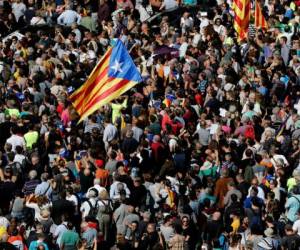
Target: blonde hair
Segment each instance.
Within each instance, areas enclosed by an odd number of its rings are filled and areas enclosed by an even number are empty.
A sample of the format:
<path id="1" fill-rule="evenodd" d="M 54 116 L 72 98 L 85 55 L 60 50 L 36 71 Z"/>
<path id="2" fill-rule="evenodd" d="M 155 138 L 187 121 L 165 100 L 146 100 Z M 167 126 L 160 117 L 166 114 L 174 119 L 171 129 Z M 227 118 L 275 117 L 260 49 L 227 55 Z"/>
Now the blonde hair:
<path id="1" fill-rule="evenodd" d="M 106 190 L 102 190 L 99 195 L 99 197 L 101 200 L 105 200 L 109 198 L 108 192 Z"/>

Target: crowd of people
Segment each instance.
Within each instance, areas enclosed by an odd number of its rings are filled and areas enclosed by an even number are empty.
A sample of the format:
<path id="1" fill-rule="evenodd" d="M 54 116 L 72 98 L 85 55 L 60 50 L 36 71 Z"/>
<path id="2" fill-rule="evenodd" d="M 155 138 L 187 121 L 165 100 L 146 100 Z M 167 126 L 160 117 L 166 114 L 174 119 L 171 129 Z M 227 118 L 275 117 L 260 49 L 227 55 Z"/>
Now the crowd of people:
<path id="1" fill-rule="evenodd" d="M 239 42 L 233 24 L 232 1 L 156 0 L 79 1 L 61 0 L 2 0 L 0 4 L 0 156 L 0 249 L 39 250 L 111 249 L 176 250 L 215 249 L 227 250 L 300 249 L 300 79 L 299 0 L 268 0 L 260 2 L 268 26 L 265 30 L 254 26 L 252 13 L 247 38 Z M 120 39 L 125 45 L 141 74 L 143 81 L 108 105 L 103 106 L 82 122 L 67 97 L 84 83 L 92 70 L 115 38 Z M 251 1 L 252 11 L 255 3 Z"/>

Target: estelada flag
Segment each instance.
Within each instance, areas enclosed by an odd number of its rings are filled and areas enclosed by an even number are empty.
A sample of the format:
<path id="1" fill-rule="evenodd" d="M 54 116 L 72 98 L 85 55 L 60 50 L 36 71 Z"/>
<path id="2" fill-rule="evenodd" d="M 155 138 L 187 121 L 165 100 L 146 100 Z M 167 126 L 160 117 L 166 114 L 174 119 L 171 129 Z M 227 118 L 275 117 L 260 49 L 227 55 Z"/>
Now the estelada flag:
<path id="1" fill-rule="evenodd" d="M 250 21 L 250 0 L 235 0 L 233 1 L 234 19 L 234 29 L 236 30 L 237 34 L 238 41 L 240 41 L 246 38 L 247 38 L 248 29 Z"/>
<path id="2" fill-rule="evenodd" d="M 69 98 L 78 114 L 80 115 L 80 122 L 86 118 L 102 106 L 107 104 L 121 95 L 133 87 L 142 80 L 141 76 L 133 61 L 123 43 L 118 39 L 114 45 L 108 49 L 99 62 L 93 70 L 84 84 L 72 94 Z"/>
<path id="3" fill-rule="evenodd" d="M 256 0 L 255 3 L 255 26 L 256 28 L 260 28 L 267 29 L 268 27 L 268 25 L 266 21 L 264 16 L 263 15 L 262 10 L 260 4 L 260 2 Z"/>

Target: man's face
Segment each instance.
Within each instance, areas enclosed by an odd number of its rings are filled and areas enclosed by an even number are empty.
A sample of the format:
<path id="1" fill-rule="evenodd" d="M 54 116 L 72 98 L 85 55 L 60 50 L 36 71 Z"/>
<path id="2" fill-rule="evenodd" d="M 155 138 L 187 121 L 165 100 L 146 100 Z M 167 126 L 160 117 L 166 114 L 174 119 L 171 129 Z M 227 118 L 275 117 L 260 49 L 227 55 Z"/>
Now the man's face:
<path id="1" fill-rule="evenodd" d="M 35 156 L 34 157 L 33 156 L 31 160 L 32 164 L 33 166 L 34 164 L 34 166 L 38 164 L 39 162 L 39 158 Z"/>

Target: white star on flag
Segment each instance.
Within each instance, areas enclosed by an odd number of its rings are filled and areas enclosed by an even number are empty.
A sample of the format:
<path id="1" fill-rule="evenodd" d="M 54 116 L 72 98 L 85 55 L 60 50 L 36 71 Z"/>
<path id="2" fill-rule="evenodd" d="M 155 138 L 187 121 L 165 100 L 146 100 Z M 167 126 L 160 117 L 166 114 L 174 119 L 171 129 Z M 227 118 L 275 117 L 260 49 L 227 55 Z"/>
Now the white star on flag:
<path id="1" fill-rule="evenodd" d="M 113 66 L 110 68 L 114 69 L 114 74 L 116 74 L 118 72 L 122 73 L 123 72 L 121 68 L 123 63 L 119 63 L 116 59 L 115 62 Z"/>

